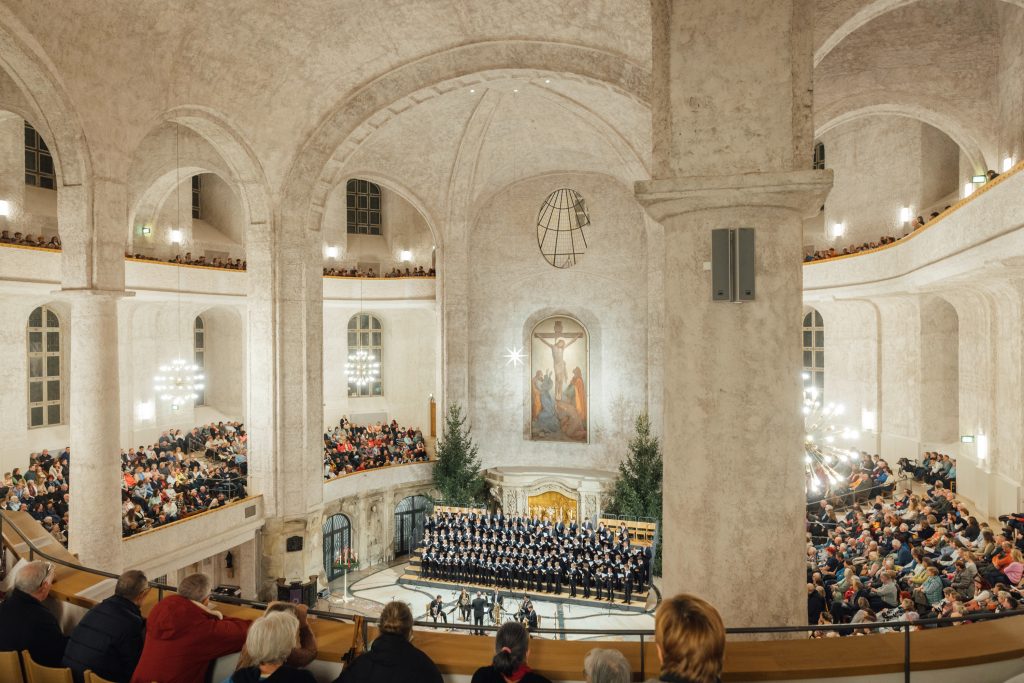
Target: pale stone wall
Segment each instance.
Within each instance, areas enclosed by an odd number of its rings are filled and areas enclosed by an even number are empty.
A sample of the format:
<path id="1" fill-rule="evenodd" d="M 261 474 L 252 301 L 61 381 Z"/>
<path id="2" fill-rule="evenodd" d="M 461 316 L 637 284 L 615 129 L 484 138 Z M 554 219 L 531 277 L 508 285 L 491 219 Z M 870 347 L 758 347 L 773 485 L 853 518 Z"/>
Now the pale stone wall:
<path id="1" fill-rule="evenodd" d="M 447 325 L 445 335 L 468 341 L 468 359 L 448 357 L 446 371 L 467 362 L 469 382 L 468 416 L 485 468 L 514 462 L 519 465 L 613 468 L 623 456 L 637 414 L 661 399 L 648 396 L 648 300 L 642 293 L 647 287 L 645 219 L 638 205 L 627 190 L 610 178 L 594 175 L 561 174 L 521 181 L 493 198 L 479 213 L 469 244 L 469 318 L 467 326 Z M 589 444 L 551 443 L 528 440 L 529 363 L 515 368 L 505 358 L 508 348 L 529 348 L 533 325 L 554 313 L 578 318 L 588 328 L 590 347 Z M 576 266 L 568 269 L 555 269 L 545 261 L 537 246 L 536 214 L 548 193 L 563 186 L 576 189 L 585 197 L 592 221 L 587 231 L 589 248 Z"/>

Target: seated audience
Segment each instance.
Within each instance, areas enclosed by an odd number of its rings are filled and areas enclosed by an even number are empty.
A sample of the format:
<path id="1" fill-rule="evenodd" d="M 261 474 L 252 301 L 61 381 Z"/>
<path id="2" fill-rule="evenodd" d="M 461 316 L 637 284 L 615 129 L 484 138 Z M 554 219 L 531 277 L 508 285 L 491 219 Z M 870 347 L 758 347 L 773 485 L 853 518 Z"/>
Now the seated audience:
<path id="1" fill-rule="evenodd" d="M 281 611 L 267 613 L 254 621 L 249 629 L 245 642 L 245 650 L 251 660 L 251 665 L 236 670 L 229 679 L 230 683 L 315 683 L 316 680 L 310 672 L 286 664 L 298 642 L 300 623 L 293 613 Z"/>
<path id="2" fill-rule="evenodd" d="M 56 617 L 43 604 L 49 594 L 55 579 L 53 565 L 43 561 L 31 561 L 23 564 L 17 568 L 14 578 L 14 589 L 0 605 L 0 651 L 28 651 L 35 662 L 47 667 L 60 667 L 68 639 L 63 634 Z"/>
<path id="3" fill-rule="evenodd" d="M 379 276 L 370 268 L 364 271 L 356 267 L 350 268 L 323 267 L 323 275 L 331 277 L 342 277 L 375 278 Z M 426 269 L 422 266 L 416 267 L 406 267 L 403 269 L 396 267 L 382 276 L 386 278 L 413 277 L 434 277 L 436 273 L 435 268 Z"/>
<path id="4" fill-rule="evenodd" d="M 479 668 L 473 675 L 470 683 L 552 683 L 549 679 L 532 671 L 528 664 L 530 635 L 526 628 L 515 622 L 507 622 L 498 629 L 495 640 L 495 653 L 491 665 Z"/>
<path id="5" fill-rule="evenodd" d="M 362 426 L 352 424 L 344 416 L 340 421 L 339 426 L 324 434 L 324 478 L 329 479 L 355 472 L 381 467 L 412 462 L 426 462 L 429 458 L 422 433 L 419 429 L 399 427 L 396 421 L 386 424 Z"/>
<path id="6" fill-rule="evenodd" d="M 656 613 L 655 636 L 661 668 L 660 682 L 717 683 L 721 677 L 725 645 L 725 627 L 716 609 L 705 601 L 692 595 L 681 594 L 662 602 Z"/>
<path id="7" fill-rule="evenodd" d="M 334 683 L 443 683 L 443 679 L 437 667 L 427 655 L 411 644 L 413 620 L 411 611 L 405 603 L 393 601 L 383 607 L 378 625 L 380 634 L 372 643 L 369 649 L 344 670 Z"/>
<path id="8" fill-rule="evenodd" d="M 278 612 L 285 612 L 297 618 L 299 631 L 298 642 L 292 649 L 285 662 L 289 667 L 302 668 L 307 666 L 316 659 L 318 651 L 317 640 L 307 622 L 308 607 L 303 604 L 297 604 L 275 601 L 268 604 L 265 613 L 269 615 Z M 238 669 L 254 666 L 257 662 L 248 654 L 248 643 L 241 651 L 236 667 Z"/>
<path id="9" fill-rule="evenodd" d="M 143 617 L 140 608 L 150 590 L 147 578 L 143 572 L 136 570 L 128 570 L 120 575 L 115 586 L 114 594 L 89 610 L 72 632 L 64 654 L 63 664 L 72 670 L 76 683 L 82 683 L 84 671 L 89 670 L 104 679 L 118 683 L 128 683 L 137 665 L 143 649 L 146 621 Z"/>
<path id="10" fill-rule="evenodd" d="M 239 651 L 244 644 L 251 621 L 228 617 L 209 607 L 211 587 L 210 578 L 203 574 L 192 574 L 184 578 L 179 585 L 177 594 L 167 596 L 152 608 L 147 623 L 145 642 L 139 663 L 131 679 L 131 683 L 193 683 L 204 680 L 208 668 L 212 661 L 222 656 Z"/>
<path id="11" fill-rule="evenodd" d="M 631 683 L 631 671 L 629 663 L 620 650 L 595 648 L 588 652 L 584 660 L 584 672 L 587 683 Z"/>

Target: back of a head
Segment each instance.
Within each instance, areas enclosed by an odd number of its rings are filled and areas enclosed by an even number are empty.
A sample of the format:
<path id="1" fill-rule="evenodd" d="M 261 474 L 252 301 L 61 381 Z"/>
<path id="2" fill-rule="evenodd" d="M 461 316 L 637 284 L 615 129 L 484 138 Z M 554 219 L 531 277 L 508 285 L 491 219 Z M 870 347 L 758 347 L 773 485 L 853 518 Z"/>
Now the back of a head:
<path id="1" fill-rule="evenodd" d="M 132 601 L 136 600 L 148 587 L 148 580 L 146 576 L 142 571 L 136 570 L 127 570 L 120 575 L 115 586 L 114 595 Z"/>
<path id="2" fill-rule="evenodd" d="M 586 676 L 587 683 L 629 683 L 631 679 L 631 672 L 629 664 L 625 657 L 619 650 L 595 648 L 589 651 L 584 660 L 584 672 Z"/>
<path id="3" fill-rule="evenodd" d="M 32 561 L 24 564 L 17 570 L 14 579 L 14 587 L 23 592 L 29 594 L 36 593 L 49 577 L 52 569 L 48 563 L 43 561 Z"/>
<path id="4" fill-rule="evenodd" d="M 386 604 L 381 613 L 378 628 L 383 633 L 402 636 L 407 639 L 411 636 L 413 620 L 411 611 L 409 607 L 406 603 L 398 601 L 393 601 Z"/>
<path id="5" fill-rule="evenodd" d="M 692 595 L 681 594 L 663 602 L 656 612 L 656 640 L 662 656 L 662 674 L 669 674 L 698 683 L 714 683 L 721 675 L 725 645 L 725 628 L 720 616 L 715 608 L 705 601 Z"/>
<path id="6" fill-rule="evenodd" d="M 523 625 L 517 622 L 507 622 L 500 627 L 496 634 L 495 647 L 496 653 L 492 661 L 492 665 L 497 672 L 505 676 L 510 676 L 525 662 L 529 643 L 529 634 Z"/>
<path id="7" fill-rule="evenodd" d="M 287 612 L 271 612 L 255 620 L 248 631 L 245 648 L 253 664 L 275 664 L 284 662 L 298 642 L 299 621 L 295 616 Z"/>
<path id="8" fill-rule="evenodd" d="M 210 594 L 211 588 L 211 579 L 206 575 L 201 573 L 197 573 L 186 576 L 179 584 L 177 591 L 179 595 L 195 602 L 201 602 L 207 598 Z"/>

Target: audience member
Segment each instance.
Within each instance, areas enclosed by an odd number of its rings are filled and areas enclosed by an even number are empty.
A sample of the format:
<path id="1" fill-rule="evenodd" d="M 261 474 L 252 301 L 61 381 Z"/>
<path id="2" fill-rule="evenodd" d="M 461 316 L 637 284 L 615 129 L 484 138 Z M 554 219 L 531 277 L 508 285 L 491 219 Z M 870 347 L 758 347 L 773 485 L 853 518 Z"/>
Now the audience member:
<path id="1" fill-rule="evenodd" d="M 725 645 L 725 628 L 720 616 L 715 608 L 705 601 L 692 595 L 682 594 L 664 600 L 656 612 L 655 635 L 662 676 L 655 681 L 698 683 L 717 683 L 721 677 Z"/>
<path id="2" fill-rule="evenodd" d="M 495 653 L 491 665 L 479 668 L 473 675 L 470 683 L 552 683 L 549 679 L 532 671 L 528 665 L 530 636 L 526 628 L 515 622 L 507 622 L 498 629 L 495 640 Z"/>
<path id="3" fill-rule="evenodd" d="M 14 589 L 0 605 L 0 651 L 28 651 L 35 662 L 47 667 L 60 667 L 68 638 L 63 635 L 57 619 L 43 604 L 49 594 L 55 579 L 53 566 L 49 562 L 33 561 L 22 564 L 17 568 L 14 578 Z"/>
<path id="4" fill-rule="evenodd" d="M 307 617 L 308 609 L 306 605 L 275 601 L 268 604 L 265 613 L 269 615 L 278 612 L 285 612 L 296 617 L 298 624 L 298 643 L 291 651 L 285 662 L 289 667 L 302 668 L 307 666 L 316 659 L 318 652 L 317 639 L 308 624 Z M 258 663 L 248 654 L 248 645 L 245 645 L 240 653 L 236 668 L 239 669 L 254 666 Z"/>
<path id="5" fill-rule="evenodd" d="M 375 278 L 379 277 L 372 268 L 363 271 L 357 267 L 349 268 L 323 267 L 323 276 L 334 277 L 363 278 Z M 416 267 L 407 267 L 403 270 L 397 267 L 393 267 L 391 271 L 383 274 L 384 278 L 417 277 L 433 277 L 437 274 L 434 268 L 426 269 L 422 266 Z"/>
<path id="6" fill-rule="evenodd" d="M 389 423 L 363 426 L 351 424 L 344 416 L 337 427 L 324 433 L 324 478 L 329 479 L 355 472 L 381 467 L 412 462 L 426 462 L 429 458 L 422 433 L 419 429 L 399 427 L 396 421 Z"/>
<path id="7" fill-rule="evenodd" d="M 245 642 L 245 650 L 251 660 L 251 665 L 236 670 L 229 679 L 230 683 L 315 683 L 315 679 L 310 672 L 286 664 L 298 643 L 300 624 L 295 614 L 283 611 L 272 611 L 255 620 L 249 629 Z"/>
<path id="8" fill-rule="evenodd" d="M 128 683 L 138 663 L 144 644 L 146 623 L 140 608 L 150 590 L 147 578 L 143 572 L 136 570 L 128 570 L 119 576 L 112 596 L 91 608 L 84 616 L 72 632 L 64 654 L 63 664 L 72 670 L 76 683 L 82 683 L 84 673 L 87 669 L 106 680 L 118 683 Z"/>
<path id="9" fill-rule="evenodd" d="M 584 660 L 584 671 L 587 683 L 631 683 L 631 671 L 629 663 L 620 650 L 595 648 L 588 652 Z"/>
<path id="10" fill-rule="evenodd" d="M 210 578 L 203 574 L 191 574 L 179 583 L 177 594 L 165 597 L 150 612 L 147 624 L 145 642 L 139 663 L 131 679 L 131 683 L 195 683 L 203 680 L 210 663 L 217 658 L 240 650 L 244 644 L 251 621 L 228 617 L 209 607 L 211 584 Z"/>
<path id="11" fill-rule="evenodd" d="M 368 651 L 361 655 L 349 666 L 345 668 L 334 683 L 443 683 L 443 679 L 436 666 L 427 655 L 411 644 L 413 619 L 411 611 L 405 603 L 393 601 L 385 605 L 381 613 L 378 627 L 380 634 L 372 643 Z"/>

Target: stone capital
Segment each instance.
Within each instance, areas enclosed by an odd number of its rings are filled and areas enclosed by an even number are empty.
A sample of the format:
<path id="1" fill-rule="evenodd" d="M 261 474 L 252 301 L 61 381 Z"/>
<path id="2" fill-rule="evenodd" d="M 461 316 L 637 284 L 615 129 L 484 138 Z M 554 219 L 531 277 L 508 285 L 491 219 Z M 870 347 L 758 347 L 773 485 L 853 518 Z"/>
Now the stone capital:
<path id="1" fill-rule="evenodd" d="M 681 177 L 656 179 L 636 182 L 634 195 L 651 217 L 660 223 L 679 215 L 703 211 L 739 208 L 781 209 L 799 214 L 800 218 L 813 216 L 818 212 L 833 183 L 832 171 L 827 170 L 740 174 L 725 176 Z"/>

